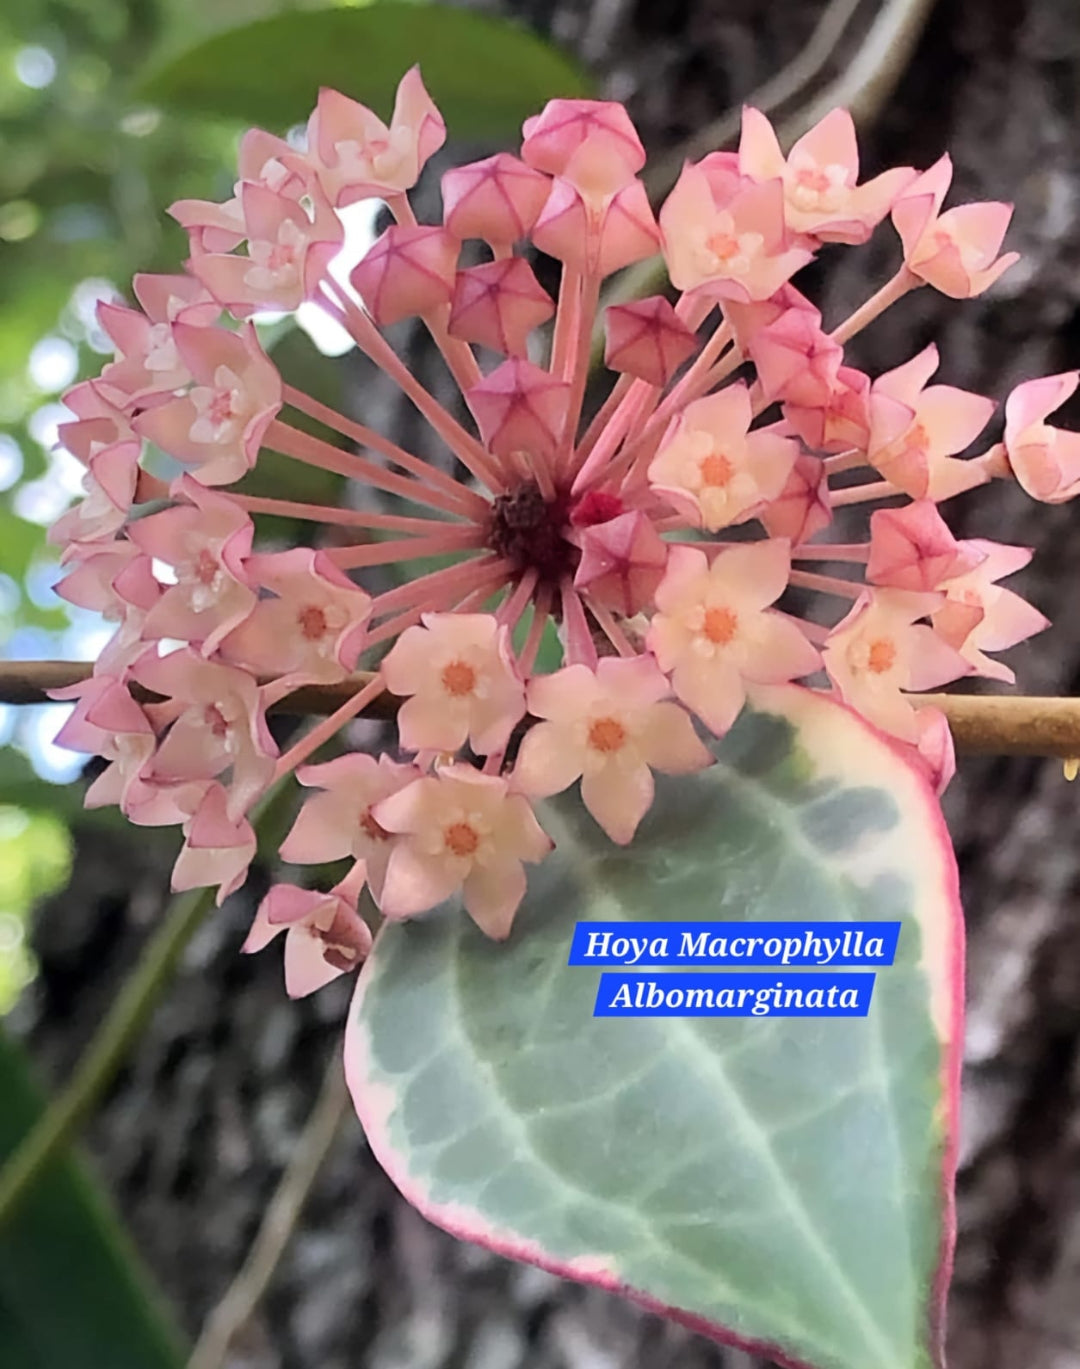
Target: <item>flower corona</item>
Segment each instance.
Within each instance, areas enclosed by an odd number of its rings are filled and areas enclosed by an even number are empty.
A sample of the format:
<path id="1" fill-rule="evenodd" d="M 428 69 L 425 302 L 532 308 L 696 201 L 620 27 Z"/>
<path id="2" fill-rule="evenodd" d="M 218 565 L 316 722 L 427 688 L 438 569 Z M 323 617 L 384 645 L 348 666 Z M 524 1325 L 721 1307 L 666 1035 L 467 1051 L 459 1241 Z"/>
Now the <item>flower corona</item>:
<path id="1" fill-rule="evenodd" d="M 1012 679 L 993 654 L 1045 627 L 1043 616 L 997 582 L 1026 563 L 1025 549 L 952 536 L 939 504 L 993 478 L 1015 478 L 1031 496 L 1052 504 L 1080 493 L 1080 438 L 1045 421 L 1077 388 L 1076 372 L 1022 383 L 1005 405 L 1003 439 L 969 456 L 995 411 L 993 401 L 931 380 L 940 360 L 933 346 L 874 379 L 846 362 L 846 343 L 907 292 L 927 285 L 960 300 L 986 291 L 1016 257 L 999 253 L 1011 210 L 1000 203 L 943 208 L 952 173 L 947 156 L 925 172 L 896 167 L 860 184 L 855 129 L 847 112 L 835 109 L 784 154 L 765 115 L 746 109 L 740 146 L 687 165 L 656 214 L 640 178 L 646 153 L 625 109 L 611 102 L 555 99 L 526 123 L 519 157 L 505 151 L 442 175 L 443 222 L 419 224 L 407 197 L 446 133 L 417 68 L 405 74 L 389 126 L 358 102 L 324 89 L 301 141 L 253 130 L 242 140 L 236 193 L 224 204 L 191 200 L 172 206 L 191 243 L 183 275 L 135 277 L 136 307 L 104 302 L 99 315 L 117 358 L 69 392 L 61 441 L 84 464 L 86 497 L 51 529 L 62 550 L 61 596 L 117 623 L 88 680 L 61 693 L 76 705 L 59 740 L 110 763 L 86 794 L 88 804 L 117 803 L 133 823 L 183 829 L 173 886 L 217 885 L 219 901 L 243 883 L 255 849 L 251 808 L 290 775 L 310 790 L 280 853 L 308 873 L 271 889 L 244 949 L 257 950 L 285 929 L 287 990 L 305 994 L 358 965 L 371 942 L 357 902 L 364 887 L 387 919 L 418 916 L 455 894 L 487 935 L 506 937 L 532 865 L 552 848 L 538 801 L 580 783 L 583 803 L 614 843 L 628 843 L 654 798 L 653 771 L 682 775 L 712 763 L 708 738 L 725 734 L 756 687 L 794 681 L 828 692 L 891 736 L 938 789 L 954 768 L 947 724 L 918 694 L 966 675 Z M 286 384 L 259 339 L 260 312 L 318 305 L 411 402 L 446 457 L 428 460 Z M 791 282 L 825 244 L 862 245 L 890 215 L 897 234 L 897 274 L 848 318 L 829 323 Z M 253 495 L 244 481 L 266 452 L 352 480 L 365 494 L 350 508 Z M 279 754 L 265 712 L 296 687 L 360 680 L 344 704 Z M 307 761 L 384 690 L 400 698 L 396 752 Z M 412 318 L 425 325 L 461 394 L 458 407 L 442 403 L 408 369 L 380 330 Z M 384 201 L 393 220 L 344 282 L 329 269 L 346 237 L 340 210 L 365 198 Z M 601 310 L 601 287 L 612 272 L 661 253 L 672 291 Z M 593 328 L 604 318 L 606 383 L 591 374 Z M 544 288 L 541 254 L 562 265 L 556 298 Z M 299 520 L 311 530 L 299 547 L 286 539 Z M 840 522 L 863 529 L 852 542 L 834 536 Z"/>

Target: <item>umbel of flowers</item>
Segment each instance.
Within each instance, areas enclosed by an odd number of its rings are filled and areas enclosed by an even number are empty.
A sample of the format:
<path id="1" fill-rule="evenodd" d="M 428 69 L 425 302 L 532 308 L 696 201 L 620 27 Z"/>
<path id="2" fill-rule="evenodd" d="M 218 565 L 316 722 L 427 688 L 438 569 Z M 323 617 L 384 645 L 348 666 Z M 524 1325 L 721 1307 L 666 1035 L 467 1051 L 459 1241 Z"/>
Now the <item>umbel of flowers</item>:
<path id="1" fill-rule="evenodd" d="M 410 918 L 461 892 L 466 910 L 489 936 L 506 937 L 532 864 L 552 849 L 532 802 L 579 784 L 585 807 L 615 843 L 628 843 L 653 799 L 653 771 L 687 774 L 711 763 L 703 735 L 726 732 L 755 684 L 800 680 L 828 691 L 894 738 L 940 787 L 954 768 L 947 721 L 917 695 L 968 674 L 1013 679 L 994 655 L 1044 627 L 1043 616 L 998 582 L 1028 562 L 1027 549 L 952 536 L 938 505 L 991 477 L 1015 478 L 1035 498 L 1054 503 L 1080 492 L 1080 438 L 1045 421 L 1077 389 L 1077 372 L 1023 383 L 1006 401 L 1003 439 L 968 457 L 996 409 L 992 400 L 934 381 L 935 347 L 874 378 L 845 363 L 844 344 L 908 291 L 927 285 L 959 300 L 984 292 L 1016 257 L 998 255 L 1011 210 L 1000 203 L 943 208 L 952 172 L 947 155 L 924 173 L 899 167 L 861 184 L 851 116 L 835 109 L 784 155 L 765 116 L 747 108 L 739 148 L 687 165 L 656 218 L 639 177 L 646 155 L 626 111 L 616 103 L 556 99 L 525 124 L 520 156 L 503 153 L 444 173 L 442 223 L 419 224 L 407 196 L 446 131 L 416 69 L 403 77 L 390 125 L 341 93 L 322 91 L 302 149 L 256 129 L 242 139 L 234 198 L 172 206 L 191 241 L 183 275 L 135 277 L 136 308 L 103 302 L 99 316 L 117 351 L 99 378 L 74 387 L 61 440 L 86 466 L 86 498 L 52 529 L 64 552 L 60 595 L 117 623 L 89 681 L 63 693 L 77 702 L 60 740 L 110 762 L 88 791 L 88 805 L 119 804 L 133 824 L 182 826 L 174 888 L 219 885 L 219 900 L 242 884 L 256 845 L 248 814 L 263 792 L 293 774 L 310 792 L 280 854 L 299 865 L 352 862 L 335 889 L 280 885 L 262 903 L 246 947 L 256 950 L 285 928 L 287 989 L 302 995 L 360 962 L 371 940 L 356 903 L 365 883 L 385 918 Z M 283 383 L 250 321 L 261 310 L 293 310 L 306 300 L 320 305 L 408 398 L 454 458 L 460 479 Z M 845 321 L 826 320 L 791 282 L 824 243 L 863 244 L 890 215 L 898 237 L 896 274 Z M 307 505 L 244 494 L 234 488 L 267 449 L 383 491 L 380 510 Z M 674 292 L 605 310 L 609 394 L 593 419 L 581 421 L 601 284 L 611 273 L 661 251 Z M 367 662 L 375 677 L 281 755 L 265 724 L 266 708 L 305 682 L 337 683 Z M 404 366 L 379 329 L 414 316 L 423 320 L 459 386 L 472 423 L 462 425 Z M 400 698 L 394 755 L 345 754 L 317 765 L 308 758 L 384 690 Z M 365 197 L 385 200 L 394 220 L 343 285 L 327 269 L 344 241 L 339 210 Z M 320 549 L 254 542 L 253 515 L 336 526 L 339 538 Z M 362 585 L 364 569 L 437 557 L 444 563 L 373 596 Z M 834 509 L 868 505 L 863 541 L 828 541 Z M 538 283 L 533 248 L 562 264 L 557 300 Z M 148 443 L 180 463 L 170 484 L 139 464 Z M 538 648 L 554 622 L 562 667 L 538 674 Z M 789 588 L 825 596 L 812 621 L 792 611 Z M 161 699 L 138 703 L 133 684 Z"/>

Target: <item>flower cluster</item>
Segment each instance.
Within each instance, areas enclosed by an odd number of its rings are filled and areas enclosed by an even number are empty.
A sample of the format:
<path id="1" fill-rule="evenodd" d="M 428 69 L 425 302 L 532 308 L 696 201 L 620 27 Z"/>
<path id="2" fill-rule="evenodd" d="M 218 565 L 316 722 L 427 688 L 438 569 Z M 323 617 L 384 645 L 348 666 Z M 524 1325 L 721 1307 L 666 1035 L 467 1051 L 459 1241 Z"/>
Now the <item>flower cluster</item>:
<path id="1" fill-rule="evenodd" d="M 1076 372 L 1024 383 L 1007 399 L 1003 440 L 969 456 L 995 409 L 991 400 L 932 380 L 939 361 L 933 346 L 875 379 L 845 362 L 845 343 L 905 293 L 926 284 L 957 299 L 984 292 L 1015 258 L 998 254 L 1011 212 L 1001 203 L 942 208 L 952 173 L 947 156 L 924 173 L 900 167 L 861 183 L 852 119 L 836 109 L 784 154 L 766 117 L 748 108 L 739 148 L 689 164 L 655 217 L 640 177 L 646 152 L 621 105 L 558 98 L 525 124 L 520 156 L 501 153 L 443 174 L 441 224 L 419 224 L 406 196 L 446 133 L 416 69 L 403 78 L 390 126 L 356 101 L 322 91 L 302 148 L 257 130 L 243 138 L 235 196 L 223 204 L 185 200 L 171 209 L 191 238 L 184 274 L 135 277 L 136 308 L 103 303 L 99 316 L 117 351 L 98 379 L 75 386 L 61 440 L 85 464 L 87 497 L 52 530 L 64 553 L 60 594 L 117 622 L 88 682 L 65 692 L 76 704 L 60 740 L 108 761 L 86 802 L 118 804 L 134 824 L 183 827 L 173 886 L 219 885 L 219 900 L 242 884 L 255 847 L 251 805 L 290 773 L 311 789 L 281 854 L 302 866 L 348 861 L 348 874 L 328 893 L 308 883 L 277 886 L 261 906 L 246 948 L 257 949 L 285 927 L 288 991 L 304 994 L 362 960 L 371 939 L 356 903 L 364 884 L 387 919 L 412 917 L 456 894 L 488 935 L 506 936 L 532 864 L 552 848 L 532 803 L 579 783 L 585 807 L 615 843 L 628 843 L 653 799 L 653 773 L 687 774 L 711 763 L 706 734 L 723 735 L 756 685 L 799 680 L 829 691 L 895 739 L 940 787 L 953 770 L 948 724 L 917 693 L 970 674 L 1012 679 L 994 655 L 1044 627 L 1042 616 L 999 582 L 1029 560 L 1026 549 L 952 536 L 938 504 L 993 477 L 1014 478 L 1035 498 L 1055 503 L 1080 492 L 1080 438 L 1046 422 L 1078 386 Z M 318 303 L 408 398 L 454 460 L 440 467 L 286 385 L 261 347 L 253 315 Z M 894 277 L 848 319 L 830 327 L 790 280 L 825 243 L 861 244 L 891 215 L 902 260 Z M 246 494 L 241 482 L 265 450 L 346 476 L 378 493 L 356 508 L 312 506 Z M 589 423 L 582 419 L 601 284 L 615 270 L 662 252 L 674 292 L 605 309 L 607 396 Z M 471 421 L 462 422 L 408 372 L 379 330 L 409 317 L 422 319 L 457 382 Z M 341 707 L 280 755 L 264 719 L 268 707 L 302 684 L 358 680 Z M 399 698 L 397 755 L 344 754 L 314 765 L 307 760 L 384 690 Z M 384 200 L 394 220 L 343 284 L 327 269 L 344 241 L 340 209 L 366 197 Z M 355 578 L 365 568 L 434 559 L 437 566 L 372 595 Z M 873 504 L 863 541 L 828 540 L 835 509 Z M 313 548 L 275 544 L 273 519 L 310 520 Z M 562 264 L 556 300 L 534 273 L 538 252 Z M 537 670 L 542 640 L 556 636 L 563 664 Z M 821 610 L 804 617 L 808 591 L 822 596 Z"/>

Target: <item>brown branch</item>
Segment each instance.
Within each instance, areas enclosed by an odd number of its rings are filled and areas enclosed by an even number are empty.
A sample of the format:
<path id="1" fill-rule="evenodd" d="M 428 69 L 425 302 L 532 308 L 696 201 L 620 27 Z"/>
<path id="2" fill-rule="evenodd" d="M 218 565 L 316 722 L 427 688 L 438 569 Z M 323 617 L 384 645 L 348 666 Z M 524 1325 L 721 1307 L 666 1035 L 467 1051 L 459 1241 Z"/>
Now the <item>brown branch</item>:
<path id="1" fill-rule="evenodd" d="M 910 697 L 919 705 L 939 708 L 947 715 L 958 749 L 968 752 L 1046 756 L 1068 759 L 1080 756 L 1080 698 L 991 695 L 924 694 Z M 0 662 L 0 703 L 25 704 L 48 702 L 47 691 L 86 679 L 92 670 L 91 664 L 56 661 Z M 271 710 L 294 715 L 328 715 L 350 699 L 373 678 L 372 672 L 358 672 L 335 684 L 302 686 L 275 704 Z M 363 712 L 366 717 L 391 718 L 397 709 L 397 700 L 385 693 Z M 135 687 L 132 691 L 137 699 L 151 701 L 157 697 Z"/>
<path id="2" fill-rule="evenodd" d="M 234 1339 L 251 1318 L 276 1271 L 302 1215 L 303 1209 L 348 1111 L 348 1095 L 341 1061 L 335 1052 L 326 1071 L 317 1103 L 292 1151 L 290 1161 L 273 1196 L 246 1259 L 226 1293 L 208 1317 L 186 1369 L 220 1369 L 231 1361 L 229 1352 Z"/>

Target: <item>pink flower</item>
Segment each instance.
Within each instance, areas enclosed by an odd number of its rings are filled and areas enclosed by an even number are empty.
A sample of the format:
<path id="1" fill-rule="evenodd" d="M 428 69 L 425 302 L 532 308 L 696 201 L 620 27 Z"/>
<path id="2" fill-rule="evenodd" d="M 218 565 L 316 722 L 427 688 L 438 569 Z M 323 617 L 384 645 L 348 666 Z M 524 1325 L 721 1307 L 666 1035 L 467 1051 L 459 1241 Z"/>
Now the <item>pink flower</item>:
<path id="1" fill-rule="evenodd" d="M 64 552 L 63 563 L 68 572 L 55 586 L 56 593 L 68 602 L 100 613 L 104 619 L 118 624 L 114 637 L 99 653 L 94 666 L 94 674 L 122 677 L 133 661 L 147 651 L 142 632 L 147 613 L 158 601 L 162 590 L 152 571 L 151 560 L 129 541 L 74 543 Z"/>
<path id="2" fill-rule="evenodd" d="M 952 163 L 947 154 L 907 186 L 893 207 L 892 218 L 903 244 L 905 265 L 912 273 L 945 294 L 962 300 L 985 292 L 1020 257 L 1016 252 L 997 256 L 1012 215 L 1012 205 L 992 202 L 962 205 L 941 213 L 941 207 L 952 179 Z"/>
<path id="3" fill-rule="evenodd" d="M 171 638 L 198 644 L 204 657 L 213 654 L 224 638 L 250 614 L 258 598 L 244 568 L 244 558 L 250 554 L 254 529 L 250 517 L 227 498 L 206 489 L 186 475 L 178 483 L 177 489 L 188 501 L 134 522 L 129 529 L 132 541 L 148 555 L 175 572 L 176 579 L 146 613 L 142 634 L 149 639 Z"/>
<path id="4" fill-rule="evenodd" d="M 412 67 L 400 81 L 389 127 L 365 106 L 331 89 L 321 89 L 316 109 L 308 121 L 308 148 L 320 183 L 331 204 L 338 208 L 366 198 L 398 196 L 413 186 L 426 162 L 445 142 L 445 122 L 425 89 L 418 66 Z"/>
<path id="5" fill-rule="evenodd" d="M 476 753 L 484 755 L 503 751 L 525 711 L 525 690 L 514 666 L 508 631 L 490 614 L 424 614 L 422 626 L 407 627 L 380 667 L 388 690 L 408 698 L 399 710 L 398 725 L 402 744 L 410 750 L 456 751 L 468 742 Z"/>
<path id="6" fill-rule="evenodd" d="M 56 737 L 56 744 L 77 751 L 100 755 L 111 763 L 88 788 L 84 804 L 90 809 L 114 804 L 124 806 L 127 795 L 142 773 L 156 748 L 156 735 L 149 719 L 124 686 L 112 677 L 99 675 L 73 686 L 53 691 L 52 697 L 58 700 L 77 699 L 76 706 Z"/>
<path id="7" fill-rule="evenodd" d="M 743 175 L 758 183 L 778 179 L 783 183 L 785 220 L 791 232 L 809 234 L 823 241 L 857 244 L 867 242 L 875 226 L 885 217 L 899 194 L 917 175 L 911 168 L 894 168 L 861 185 L 857 185 L 859 164 L 854 124 L 847 110 L 833 109 L 795 143 L 788 157 L 784 157 L 774 131 L 765 115 L 753 108 L 744 107 L 738 165 Z"/>
<path id="8" fill-rule="evenodd" d="M 262 309 L 294 309 L 315 295 L 319 280 L 343 243 L 344 235 L 341 223 L 317 189 L 308 192 L 303 203 L 253 182 L 242 183 L 240 197 L 248 255 L 200 251 L 193 242 L 192 271 L 215 298 L 238 318 L 245 318 Z"/>
<path id="9" fill-rule="evenodd" d="M 123 526 L 135 497 L 141 443 L 136 440 L 115 442 L 92 452 L 87 460 L 87 470 L 82 481 L 86 496 L 51 526 L 47 539 L 53 544 L 96 542 L 111 539 Z"/>
<path id="10" fill-rule="evenodd" d="M 853 124 L 842 110 L 827 115 L 784 156 L 765 116 L 747 110 L 741 146 L 685 167 L 656 221 L 641 178 L 645 150 L 622 106 L 559 98 L 525 125 L 523 147 L 445 173 L 441 222 L 420 222 L 408 194 L 446 130 L 415 68 L 401 80 L 390 125 L 343 94 L 321 92 L 303 150 L 258 129 L 243 137 L 232 198 L 176 204 L 192 253 L 181 274 L 136 277 L 137 310 L 106 302 L 100 318 L 116 349 L 101 378 L 72 387 L 60 438 L 84 467 L 87 496 L 49 534 L 62 545 L 60 596 L 116 624 L 63 735 L 106 759 L 89 801 L 116 802 L 135 825 L 183 827 L 175 885 L 218 884 L 220 898 L 242 882 L 256 844 L 246 814 L 267 786 L 293 776 L 314 787 L 281 850 L 285 859 L 315 866 L 352 859 L 340 885 L 320 873 L 274 891 L 259 912 L 248 948 L 287 926 L 288 989 L 304 992 L 362 958 L 368 938 L 355 906 L 365 882 L 388 918 L 416 916 L 457 891 L 487 933 L 505 937 L 525 887 L 524 867 L 551 848 L 528 803 L 581 781 L 583 802 L 616 843 L 629 842 L 653 798 L 654 770 L 683 775 L 711 762 L 705 732 L 724 733 L 754 690 L 817 672 L 821 639 L 832 692 L 895 737 L 936 785 L 954 768 L 946 721 L 909 694 L 973 671 L 1006 678 L 993 654 L 1043 626 L 1042 616 L 997 582 L 1027 559 L 1023 550 L 953 537 L 935 505 L 991 477 L 1014 475 L 1038 498 L 1056 502 L 1080 491 L 1080 439 L 1044 422 L 1078 387 L 1074 372 L 1019 386 L 1006 405 L 1004 444 L 959 460 L 990 418 L 990 400 L 931 382 L 935 348 L 875 379 L 845 363 L 845 345 L 919 279 L 959 296 L 983 290 L 1012 258 L 997 259 L 1008 206 L 943 207 L 948 160 L 918 178 L 902 167 L 861 185 Z M 314 305 L 350 334 L 366 365 L 383 371 L 429 433 L 409 451 L 410 424 L 392 436 L 285 383 L 257 340 L 252 314 Z M 891 206 L 907 265 L 832 330 L 790 280 L 822 243 L 862 243 Z M 660 248 L 673 288 L 606 313 L 607 393 L 591 374 L 602 278 Z M 381 693 L 401 697 L 394 743 L 413 763 L 353 754 L 307 764 Z M 305 682 L 339 687 L 342 704 L 277 755 L 264 712 Z M 330 268 L 346 236 L 342 207 L 371 196 L 385 200 L 393 223 L 344 282 Z M 438 391 L 426 387 L 379 329 L 419 315 L 449 371 Z M 868 505 L 869 540 L 819 543 L 837 507 Z M 260 461 L 269 446 L 274 468 L 317 473 L 273 492 Z M 298 502 L 329 477 L 350 484 L 326 504 Z M 187 469 L 164 479 L 156 465 L 161 452 Z M 855 606 L 829 633 L 837 599 Z M 133 683 L 161 700 L 135 705 Z M 546 253 L 542 287 L 529 261 Z"/>
<path id="11" fill-rule="evenodd" d="M 61 444 L 85 465 L 89 464 L 91 456 L 107 447 L 120 443 L 137 440 L 137 436 L 131 427 L 129 417 L 122 408 L 124 396 L 103 386 L 100 380 L 81 382 L 65 392 L 63 402 L 76 416 L 76 420 L 59 424 L 57 431 Z"/>
<path id="12" fill-rule="evenodd" d="M 286 931 L 284 958 L 286 992 L 293 998 L 305 997 L 323 987 L 344 973 L 351 972 L 366 958 L 372 943 L 371 932 L 358 914 L 353 903 L 338 890 L 325 894 L 288 884 L 280 884 L 272 887 L 260 905 L 242 950 L 251 953 L 264 949 L 280 932 Z"/>
<path id="13" fill-rule="evenodd" d="M 195 467 L 194 477 L 205 485 L 231 484 L 254 466 L 267 428 L 283 402 L 280 375 L 260 347 L 253 325 L 245 324 L 235 333 L 216 328 L 197 328 L 180 322 L 172 327 L 177 348 L 195 383 L 186 393 L 143 412 L 133 422 L 136 430 L 182 462 Z"/>
<path id="14" fill-rule="evenodd" d="M 392 919 L 408 917 L 437 905 L 460 889 L 467 912 L 487 936 L 502 940 L 509 934 L 514 914 L 526 889 L 522 862 L 537 863 L 553 848 L 524 797 L 509 792 L 506 779 L 481 774 L 468 765 L 454 764 L 413 782 L 377 805 L 372 813 L 379 825 L 400 837 L 391 853 L 379 903 L 385 916 Z"/>
<path id="15" fill-rule="evenodd" d="M 376 901 L 380 898 L 394 837 L 374 819 L 373 812 L 378 804 L 422 776 L 417 767 L 392 761 L 387 757 L 353 753 L 341 756 L 323 764 L 301 767 L 296 776 L 303 785 L 317 787 L 321 792 L 307 798 L 280 850 L 285 861 L 303 864 L 321 864 L 350 857 L 363 866 L 364 875 Z"/>
<path id="16" fill-rule="evenodd" d="M 271 591 L 274 597 L 261 599 L 240 625 L 220 644 L 223 656 L 259 674 L 275 674 L 299 682 L 304 680 L 330 682 L 343 678 L 354 667 L 364 641 L 372 597 L 349 580 L 322 551 L 298 548 L 286 552 L 256 554 L 247 558 L 243 567 L 251 583 Z"/>
<path id="17" fill-rule="evenodd" d="M 821 459 L 804 452 L 797 458 L 785 484 L 779 494 L 758 512 L 757 517 L 770 537 L 786 539 L 793 546 L 804 544 L 832 522 L 832 508 L 829 500 L 827 472 Z"/>
<path id="18" fill-rule="evenodd" d="M 672 548 L 667 572 L 655 595 L 657 608 L 646 641 L 680 701 L 695 712 L 717 736 L 730 729 L 746 700 L 746 682 L 767 684 L 786 682 L 812 673 L 821 667 L 820 657 L 795 623 L 768 608 L 786 589 L 791 568 L 788 543 L 776 540 L 732 547 L 713 557 L 711 565 L 704 552 L 686 545 Z"/>
<path id="19" fill-rule="evenodd" d="M 871 425 L 867 457 L 882 475 L 913 498 L 940 501 L 986 481 L 989 477 L 981 463 L 952 459 L 969 445 L 984 428 L 995 408 L 993 400 L 949 386 L 924 386 L 939 364 L 937 348 L 932 344 L 906 364 L 879 377 L 871 386 L 870 403 Z"/>
<path id="20" fill-rule="evenodd" d="M 801 246 L 791 246 L 785 224 L 783 187 L 779 179 L 757 184 L 733 179 L 725 163 L 716 175 L 711 157 L 699 163 L 686 165 L 660 212 L 663 248 L 672 284 L 683 291 L 699 291 L 707 298 L 745 302 L 766 300 L 812 259 L 812 252 Z"/>
<path id="21" fill-rule="evenodd" d="M 687 774 L 711 764 L 712 756 L 695 734 L 690 718 L 679 705 L 668 701 L 669 686 L 657 666 L 646 656 L 627 659 L 604 657 L 594 672 L 583 665 L 568 666 L 550 675 L 534 677 L 528 688 L 528 711 L 544 720 L 526 732 L 513 775 L 514 788 L 532 797 L 545 797 L 560 792 L 581 778 L 583 803 L 615 843 L 628 844 L 654 797 L 653 768 L 672 774 Z"/>
<path id="22" fill-rule="evenodd" d="M 674 420 L 647 472 L 651 486 L 682 514 L 710 532 L 747 520 L 782 493 L 799 452 L 795 441 L 767 431 L 748 432 L 753 412 L 745 385 L 740 383 L 688 405 L 679 418 Z"/>
<path id="23" fill-rule="evenodd" d="M 939 607 L 943 596 L 887 590 L 867 590 L 829 635 L 823 651 L 824 664 L 842 698 L 876 726 L 906 742 L 915 743 L 919 734 L 916 711 L 903 691 L 932 689 L 970 673 L 970 663 L 932 627 L 916 622 Z"/>
<path id="24" fill-rule="evenodd" d="M 267 729 L 259 688 L 248 673 L 228 666 L 203 660 L 187 647 L 160 658 L 146 653 L 130 670 L 135 681 L 166 698 L 166 703 L 149 705 L 150 716 L 172 726 L 157 750 L 148 774 L 167 783 L 216 779 L 227 772 L 231 774 L 227 803 L 230 819 L 246 811 L 265 790 L 272 779 L 277 749 Z"/>
<path id="25" fill-rule="evenodd" d="M 1005 447 L 1009 464 L 1019 483 L 1032 498 L 1049 503 L 1065 502 L 1080 493 L 1080 435 L 1047 425 L 1044 420 L 1076 393 L 1080 373 L 1072 371 L 1026 382 L 1015 388 L 1006 402 Z"/>
<path id="26" fill-rule="evenodd" d="M 1030 561 L 1032 553 L 1028 548 L 1009 546 L 982 539 L 974 539 L 958 544 L 963 549 L 968 568 L 940 582 L 946 601 L 931 615 L 935 630 L 969 662 L 974 673 L 1011 684 L 1015 678 L 1013 671 L 1002 663 L 991 659 L 984 653 L 1008 649 L 1047 627 L 1049 622 L 1041 613 L 1015 593 L 998 585 L 996 581 L 1021 569 Z"/>
<path id="27" fill-rule="evenodd" d="M 242 198 L 244 183 L 257 185 L 271 192 L 299 200 L 306 190 L 311 179 L 294 148 L 287 142 L 262 130 L 250 129 L 242 138 L 239 149 L 238 174 L 234 197 L 223 204 L 197 200 L 181 200 L 170 206 L 169 213 L 189 233 L 194 251 L 204 253 L 229 253 L 248 236 Z"/>
<path id="28" fill-rule="evenodd" d="M 225 791 L 220 784 L 211 783 L 206 786 L 201 798 L 183 824 L 184 844 L 173 868 L 171 887 L 177 892 L 200 887 L 218 886 L 217 905 L 243 884 L 257 847 L 254 831 L 245 817 L 231 817 Z"/>

